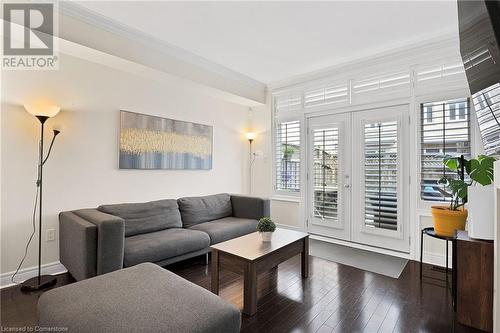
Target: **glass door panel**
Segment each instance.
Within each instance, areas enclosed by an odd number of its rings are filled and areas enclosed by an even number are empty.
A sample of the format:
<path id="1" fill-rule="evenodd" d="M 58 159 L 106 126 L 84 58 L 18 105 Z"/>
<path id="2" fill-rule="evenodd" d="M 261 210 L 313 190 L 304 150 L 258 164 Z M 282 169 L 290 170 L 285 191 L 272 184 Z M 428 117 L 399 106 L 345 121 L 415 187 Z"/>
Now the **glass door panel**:
<path id="1" fill-rule="evenodd" d="M 312 129 L 313 151 L 313 169 L 314 203 L 313 208 L 315 217 L 323 220 L 328 219 L 338 222 L 338 139 L 339 131 L 337 127 L 318 129 Z"/>
<path id="2" fill-rule="evenodd" d="M 359 208 L 353 210 L 352 233 L 352 240 L 364 244 L 405 252 L 409 252 L 409 219 L 407 215 L 408 209 L 409 188 L 408 183 L 404 184 L 403 179 L 408 179 L 408 149 L 401 149 L 408 146 L 408 135 L 402 135 L 408 131 L 408 122 L 402 120 L 408 117 L 408 105 L 354 112 L 352 117 L 353 159 L 361 162 L 353 164 L 353 175 L 356 175 L 352 191 L 353 199 L 353 206 Z"/>
<path id="3" fill-rule="evenodd" d="M 349 191 L 350 155 L 350 150 L 348 146 L 350 129 L 350 115 L 346 114 L 314 117 L 308 119 L 308 170 L 307 174 L 308 180 L 308 222 L 309 232 L 344 239 L 350 239 L 350 195 Z"/>
<path id="4" fill-rule="evenodd" d="M 365 186 L 365 209 L 364 220 L 365 226 L 373 228 L 379 228 L 391 230 L 397 230 L 397 213 L 398 167 L 397 162 L 398 146 L 397 121 L 369 123 L 364 125 L 364 150 L 365 160 L 364 164 L 365 172 L 364 176 Z"/>

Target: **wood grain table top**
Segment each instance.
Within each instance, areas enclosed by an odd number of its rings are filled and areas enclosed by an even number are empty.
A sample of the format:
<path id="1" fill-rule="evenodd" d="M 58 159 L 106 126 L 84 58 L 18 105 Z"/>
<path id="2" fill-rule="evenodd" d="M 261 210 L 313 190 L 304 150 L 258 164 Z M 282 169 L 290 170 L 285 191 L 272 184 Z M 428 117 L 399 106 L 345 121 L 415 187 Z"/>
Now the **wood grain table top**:
<path id="1" fill-rule="evenodd" d="M 212 249 L 231 254 L 250 261 L 253 261 L 281 248 L 304 238 L 309 237 L 307 233 L 284 229 L 277 228 L 273 234 L 271 242 L 263 242 L 260 233 L 256 232 L 210 246 Z"/>

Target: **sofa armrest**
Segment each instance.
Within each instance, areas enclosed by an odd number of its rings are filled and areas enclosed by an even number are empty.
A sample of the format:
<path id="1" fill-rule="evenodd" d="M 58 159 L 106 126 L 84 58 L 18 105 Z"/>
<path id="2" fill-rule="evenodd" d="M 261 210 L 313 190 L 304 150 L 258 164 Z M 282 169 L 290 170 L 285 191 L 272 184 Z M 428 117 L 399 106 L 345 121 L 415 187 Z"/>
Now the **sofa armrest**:
<path id="1" fill-rule="evenodd" d="M 234 217 L 243 218 L 259 219 L 263 217 L 270 217 L 270 200 L 265 198 L 254 197 L 238 195 L 231 195 L 231 199 L 233 214 Z"/>
<path id="2" fill-rule="evenodd" d="M 124 220 L 119 217 L 101 212 L 96 209 L 80 209 L 72 212 L 76 215 L 97 226 L 97 251 L 96 272 L 97 276 L 103 274 L 123 268 L 124 254 L 124 244 L 125 232 Z"/>
<path id="3" fill-rule="evenodd" d="M 59 247 L 60 261 L 77 281 L 92 277 L 96 275 L 97 245 L 97 226 L 85 220 L 71 212 L 63 212 L 59 214 L 59 235 L 60 243 Z"/>

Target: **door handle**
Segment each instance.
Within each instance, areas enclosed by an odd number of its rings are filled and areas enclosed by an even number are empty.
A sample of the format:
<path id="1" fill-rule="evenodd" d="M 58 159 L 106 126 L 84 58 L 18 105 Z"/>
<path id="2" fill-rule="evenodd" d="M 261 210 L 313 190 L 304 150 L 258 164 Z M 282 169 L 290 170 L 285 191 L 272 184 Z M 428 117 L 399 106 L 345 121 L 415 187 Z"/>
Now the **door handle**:
<path id="1" fill-rule="evenodd" d="M 344 184 L 344 188 L 348 189 L 349 187 L 350 189 L 350 185 L 348 184 Z"/>

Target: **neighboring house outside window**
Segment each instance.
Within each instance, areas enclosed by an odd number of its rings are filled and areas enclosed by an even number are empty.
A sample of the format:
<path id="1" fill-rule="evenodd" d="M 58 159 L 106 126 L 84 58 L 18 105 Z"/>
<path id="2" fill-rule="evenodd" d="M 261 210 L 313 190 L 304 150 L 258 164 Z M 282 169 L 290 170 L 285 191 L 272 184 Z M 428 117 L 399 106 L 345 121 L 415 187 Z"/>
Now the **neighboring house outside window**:
<path id="1" fill-rule="evenodd" d="M 443 164 L 443 157 L 450 156 L 458 157 L 463 154 L 465 158 L 470 158 L 471 153 L 470 134 L 470 111 L 468 98 L 448 101 L 425 103 L 421 104 L 421 129 L 420 133 L 421 139 L 420 163 L 421 167 L 420 179 L 421 191 L 421 199 L 427 201 L 445 201 L 450 200 L 439 190 L 443 187 L 436 182 L 444 176 L 456 177 L 455 173 L 448 170 Z M 432 111 L 432 116 L 427 115 Z M 432 119 L 431 123 L 427 119 Z"/>

